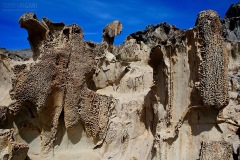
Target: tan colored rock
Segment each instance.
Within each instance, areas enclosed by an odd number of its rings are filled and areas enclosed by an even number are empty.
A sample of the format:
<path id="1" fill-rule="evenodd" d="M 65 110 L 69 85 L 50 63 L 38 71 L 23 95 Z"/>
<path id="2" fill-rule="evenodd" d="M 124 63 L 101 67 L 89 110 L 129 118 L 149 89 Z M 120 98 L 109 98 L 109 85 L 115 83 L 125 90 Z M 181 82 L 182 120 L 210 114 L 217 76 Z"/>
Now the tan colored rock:
<path id="1" fill-rule="evenodd" d="M 210 142 L 202 142 L 202 146 L 200 156 L 200 160 L 204 160 L 219 159 L 233 159 L 232 154 L 233 153 L 232 146 L 231 144 L 225 142 L 221 142 L 214 141 Z"/>
<path id="2" fill-rule="evenodd" d="M 114 37 L 118 35 L 122 32 L 122 23 L 120 21 L 116 20 L 117 21 L 114 21 L 105 26 L 105 28 L 103 30 L 103 36 L 102 41 L 107 43 L 108 45 L 108 49 L 111 53 L 113 49 Z"/>
<path id="3" fill-rule="evenodd" d="M 47 39 L 47 29 L 45 25 L 38 20 L 35 14 L 29 12 L 29 13 L 24 14 L 20 19 L 19 21 L 20 25 L 22 28 L 26 28 L 28 31 L 28 35 L 29 33 L 28 39 L 30 43 L 31 47 L 33 51 L 33 58 L 36 59 L 39 55 L 40 54 L 38 48 L 39 47 L 40 47 L 42 41 Z M 34 28 L 32 27 L 35 26 Z"/>
<path id="4" fill-rule="evenodd" d="M 235 42 L 225 42 L 221 37 L 221 26 L 218 14 L 213 11 L 204 11 L 199 14 L 196 27 L 188 30 L 181 30 L 172 25 L 165 23 L 147 26 L 146 30 L 136 32 L 128 36 L 123 45 L 113 46 L 114 37 L 122 31 L 122 25 L 118 20 L 107 25 L 103 32 L 103 42 L 99 44 L 90 41 L 86 43 L 83 39 L 84 33 L 78 25 L 66 25 L 62 23 L 55 23 L 45 17 L 41 23 L 33 13 L 24 14 L 19 21 L 21 26 L 28 31 L 30 44 L 33 51 L 33 58 L 27 59 L 19 57 L 18 61 L 6 52 L 1 50 L 0 77 L 0 90 L 2 94 L 0 100 L 0 159 L 8 159 L 27 158 L 35 160 L 48 159 L 64 160 L 69 159 L 100 160 L 98 159 L 127 160 L 132 159 L 136 160 L 179 159 L 228 159 L 233 157 L 232 146 L 236 149 L 236 144 L 239 140 L 240 115 L 239 94 L 239 72 L 236 68 L 239 62 L 238 48 L 239 44 Z"/>
<path id="5" fill-rule="evenodd" d="M 13 138 L 13 134 L 14 130 L 10 129 L 1 129 L 0 132 L 0 157 L 1 159 L 14 160 L 25 160 L 27 157 L 28 150 L 29 148 L 27 144 L 15 142 Z"/>
<path id="6" fill-rule="evenodd" d="M 0 80 L 1 84 L 0 91 L 1 94 L 0 99 L 0 107 L 7 106 L 11 104 L 12 102 L 11 98 L 9 94 L 10 89 L 11 91 L 12 85 L 11 76 L 13 75 L 13 71 L 11 69 L 11 64 L 10 66 L 11 60 L 6 57 L 8 56 L 4 54 L 4 50 L 3 52 L 0 52 Z"/>
<path id="7" fill-rule="evenodd" d="M 31 104 L 30 113 L 31 111 L 36 109 L 39 123 L 38 127 L 41 131 L 41 153 L 43 156 L 53 152 L 54 146 L 58 130 L 60 115 L 64 113 L 64 121 L 67 131 L 71 132 L 70 130 L 81 121 L 85 127 L 87 135 L 93 137 L 96 141 L 104 139 L 108 122 L 108 118 L 112 107 L 114 107 L 114 99 L 96 94 L 88 88 L 88 81 L 92 76 L 95 65 L 93 48 L 83 41 L 83 34 L 81 28 L 76 25 L 66 26 L 62 23 L 54 23 L 45 18 L 43 23 L 37 20 L 36 16 L 29 13 L 21 17 L 20 22 L 21 26 L 28 30 L 30 36 L 39 32 L 42 32 L 42 28 L 35 28 L 33 33 L 33 28 L 23 24 L 30 22 L 36 23 L 40 26 L 44 26 L 48 36 L 41 40 L 39 44 L 34 46 L 39 52 L 36 62 L 28 69 L 23 69 L 17 72 L 13 90 L 11 94 L 13 99 L 15 99 L 18 107 L 19 108 L 27 103 Z M 30 43 L 34 43 L 31 38 L 29 38 Z"/>

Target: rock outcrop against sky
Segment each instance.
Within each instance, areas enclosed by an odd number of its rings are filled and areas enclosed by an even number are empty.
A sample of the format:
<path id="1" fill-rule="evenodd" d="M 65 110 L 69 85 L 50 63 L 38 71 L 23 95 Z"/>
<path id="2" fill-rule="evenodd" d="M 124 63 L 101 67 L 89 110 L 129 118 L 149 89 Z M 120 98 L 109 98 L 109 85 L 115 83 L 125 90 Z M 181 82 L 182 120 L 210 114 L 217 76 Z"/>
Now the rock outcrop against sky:
<path id="1" fill-rule="evenodd" d="M 145 160 L 198 159 L 202 160 L 211 159 L 238 159 L 239 155 L 238 147 L 240 133 L 240 44 L 239 25 L 240 9 L 239 4 L 230 6 L 224 19 L 220 20 L 219 16 L 215 11 L 209 10 L 200 12 L 197 18 L 195 27 L 189 30 L 180 30 L 175 26 L 165 23 L 147 26 L 145 30 L 130 34 L 126 39 L 123 45 L 114 46 L 114 38 L 121 33 L 124 26 L 121 22 L 115 21 L 107 25 L 103 30 L 102 43 L 87 42 L 83 40 L 84 34 L 80 26 L 61 23 L 55 23 L 45 17 L 41 22 L 34 13 L 27 13 L 21 16 L 19 22 L 21 27 L 28 31 L 28 39 L 32 50 L 10 51 L 0 48 L 0 85 L 0 159 L 23 160 L 28 159 L 37 160 L 48 159 L 65 160 L 69 159 L 74 160 Z"/>

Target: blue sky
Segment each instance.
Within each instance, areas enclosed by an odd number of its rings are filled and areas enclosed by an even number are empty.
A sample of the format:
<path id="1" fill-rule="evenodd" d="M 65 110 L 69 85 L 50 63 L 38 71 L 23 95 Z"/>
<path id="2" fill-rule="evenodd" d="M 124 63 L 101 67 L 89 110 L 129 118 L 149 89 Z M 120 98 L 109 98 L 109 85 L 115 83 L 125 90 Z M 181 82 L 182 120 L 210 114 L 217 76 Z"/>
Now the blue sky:
<path id="1" fill-rule="evenodd" d="M 84 30 L 84 40 L 91 40 L 97 42 L 101 42 L 102 35 L 102 31 L 105 25 L 115 20 L 120 20 L 123 25 L 123 33 L 115 38 L 115 44 L 119 44 L 123 43 L 127 35 L 134 32 L 145 29 L 146 26 L 150 24 L 157 24 L 165 21 L 171 24 L 173 24 L 182 29 L 188 29 L 194 26 L 197 15 L 200 11 L 210 9 L 217 11 L 219 15 L 223 18 L 230 5 L 239 1 L 235 0 L 160 0 L 124 0 L 120 1 L 92 0 L 76 0 L 72 1 L 62 0 L 0 0 L 0 48 L 3 47 L 9 49 L 17 49 L 30 48 L 27 38 L 27 31 L 19 27 L 18 20 L 21 15 L 29 11 L 35 13 L 40 20 L 44 17 L 46 17 L 54 22 L 63 22 L 66 24 L 71 24 L 76 23 Z"/>

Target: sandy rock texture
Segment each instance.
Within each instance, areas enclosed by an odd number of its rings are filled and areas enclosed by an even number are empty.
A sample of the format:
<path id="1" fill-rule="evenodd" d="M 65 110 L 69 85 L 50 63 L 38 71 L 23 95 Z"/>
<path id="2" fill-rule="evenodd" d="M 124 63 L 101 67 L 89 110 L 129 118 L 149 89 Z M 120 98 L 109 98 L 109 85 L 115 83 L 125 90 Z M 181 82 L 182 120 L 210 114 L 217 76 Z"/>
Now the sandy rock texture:
<path id="1" fill-rule="evenodd" d="M 28 50 L 18 51 L 8 51 L 0 48 L 0 92 L 0 159 L 13 160 L 53 160 L 106 160 L 164 160 L 181 159 L 188 160 L 197 159 L 201 160 L 220 159 L 238 159 L 239 155 L 240 133 L 240 47 L 237 21 L 234 29 L 230 30 L 227 26 L 227 22 L 238 18 L 240 11 L 239 4 L 231 5 L 224 20 L 220 20 L 219 16 L 215 11 L 209 10 L 200 12 L 197 18 L 195 27 L 188 30 L 180 30 L 176 26 L 165 23 L 147 26 L 145 30 L 130 34 L 122 45 L 114 46 L 114 37 L 120 34 L 123 28 L 121 22 L 117 21 L 107 24 L 103 30 L 102 43 L 87 42 L 83 40 L 84 32 L 77 24 L 67 25 L 60 23 L 55 23 L 46 18 L 40 21 L 34 13 L 27 13 L 21 16 L 19 20 L 20 26 L 28 31 L 28 38 L 32 52 Z"/>

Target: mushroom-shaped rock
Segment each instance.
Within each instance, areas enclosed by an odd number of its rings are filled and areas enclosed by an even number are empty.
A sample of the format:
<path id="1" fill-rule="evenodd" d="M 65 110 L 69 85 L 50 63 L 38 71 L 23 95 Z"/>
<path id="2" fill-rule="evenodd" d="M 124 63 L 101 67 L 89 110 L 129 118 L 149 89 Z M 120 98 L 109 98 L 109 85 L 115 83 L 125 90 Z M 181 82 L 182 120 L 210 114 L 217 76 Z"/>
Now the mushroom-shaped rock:
<path id="1" fill-rule="evenodd" d="M 28 12 L 20 17 L 19 21 L 21 28 L 25 28 L 28 32 L 28 39 L 30 43 L 31 47 L 33 51 L 33 57 L 37 57 L 39 54 L 38 46 L 39 47 L 41 43 L 41 42 L 47 38 L 47 30 L 48 30 L 46 26 L 36 18 L 38 17 L 33 13 Z"/>
<path id="2" fill-rule="evenodd" d="M 107 42 L 108 46 L 109 44 L 108 50 L 111 52 L 113 48 L 114 38 L 115 36 L 119 35 L 122 31 L 122 23 L 120 21 L 116 20 L 117 21 L 114 21 L 105 26 L 105 28 L 103 30 L 103 42 Z"/>

